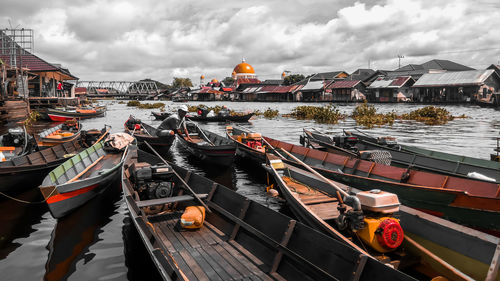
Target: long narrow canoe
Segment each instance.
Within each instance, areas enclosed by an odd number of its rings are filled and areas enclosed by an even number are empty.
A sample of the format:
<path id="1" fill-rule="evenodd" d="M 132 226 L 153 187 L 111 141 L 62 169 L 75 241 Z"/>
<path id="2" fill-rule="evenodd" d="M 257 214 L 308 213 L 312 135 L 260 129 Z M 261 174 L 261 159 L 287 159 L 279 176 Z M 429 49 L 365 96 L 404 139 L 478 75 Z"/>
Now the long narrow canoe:
<path id="1" fill-rule="evenodd" d="M 44 130 L 38 134 L 38 148 L 42 149 L 77 139 L 80 137 L 82 126 L 79 121 L 74 121 L 76 122 L 70 124 L 62 123 L 48 129 Z M 71 120 L 67 122 L 72 122 Z"/>
<path id="2" fill-rule="evenodd" d="M 267 166 L 278 185 L 281 193 L 296 216 L 303 222 L 345 243 L 350 244 L 362 251 L 362 242 L 351 232 L 338 230 L 334 221 L 340 214 L 337 208 L 339 204 L 336 194 L 336 190 L 309 172 L 290 165 L 284 164 L 284 166 L 276 169 L 271 165 Z M 430 279 L 442 276 L 452 280 L 474 280 L 456 268 L 434 253 L 430 253 L 421 244 L 406 236 L 406 229 L 403 227 L 403 245 L 383 255 L 364 243 L 364 249 L 372 256 L 386 263 L 391 264 L 404 271 L 415 271 L 425 275 Z M 470 237 L 464 234 L 458 233 L 448 226 L 440 225 L 447 234 L 454 234 L 447 239 L 455 240 L 465 237 Z M 417 229 L 428 225 L 428 221 L 413 216 L 412 229 Z M 365 216 L 371 221 L 375 221 L 377 217 L 374 213 L 364 212 Z M 492 258 L 494 252 L 483 253 L 483 258 Z M 476 238 L 471 240 L 476 247 L 478 242 L 484 242 L 484 240 Z M 423 235 L 427 239 L 433 236 L 432 232 Z M 391 217 L 391 214 L 378 214 L 383 217 Z M 347 186 L 336 183 L 335 184 L 347 190 Z M 412 215 L 404 211 L 399 211 L 406 216 Z M 489 243 L 489 250 L 497 246 Z M 474 250 L 470 250 L 466 253 L 478 254 Z M 483 273 L 487 273 L 489 266 L 485 266 Z M 453 249 L 460 247 L 456 245 Z M 484 234 L 484 236 L 494 237 Z M 369 226 L 364 226 L 369 229 Z"/>
<path id="3" fill-rule="evenodd" d="M 165 119 L 171 115 L 171 113 L 165 112 L 151 112 L 151 113 L 155 118 L 157 120 L 161 120 L 161 121 Z"/>
<path id="4" fill-rule="evenodd" d="M 341 183 L 363 190 L 379 189 L 397 194 L 403 204 L 446 219 L 499 236 L 500 232 L 500 185 L 495 183 L 470 179 L 460 178 L 384 165 L 379 163 L 349 157 L 295 145 L 265 137 L 274 148 L 282 148 L 288 151 L 307 164 L 312 166 L 325 176 Z M 281 152 L 283 159 L 288 160 L 288 156 Z M 288 163 L 295 163 L 291 159 Z"/>
<path id="5" fill-rule="evenodd" d="M 304 128 L 303 130 L 304 134 L 300 138 L 300 143 L 307 147 L 316 149 L 323 150 L 334 153 L 347 156 L 358 157 L 360 156 L 359 151 L 356 147 L 349 145 L 349 143 L 344 144 L 344 148 L 336 144 L 332 137 L 331 137 L 316 130 L 311 131 Z"/>
<path id="6" fill-rule="evenodd" d="M 63 217 L 87 202 L 102 192 L 119 176 L 124 157 L 128 149 L 117 153 L 113 153 L 107 152 L 104 148 L 104 141 L 101 141 L 74 156 L 53 170 L 47 175 L 39 188 L 46 201 L 50 212 L 54 218 L 59 218 Z"/>
<path id="7" fill-rule="evenodd" d="M 470 173 L 475 172 L 484 175 L 493 179 L 500 183 L 500 163 L 493 161 L 436 151 L 410 146 L 399 144 L 387 144 L 383 138 L 377 138 L 353 132 L 346 132 L 346 133 L 357 137 L 359 141 L 357 146 L 359 150 L 383 149 L 389 151 L 392 156 L 393 162 L 399 165 L 412 166 L 419 168 L 423 168 L 440 172 L 452 173 L 466 176 Z"/>
<path id="8" fill-rule="evenodd" d="M 242 127 L 238 127 L 226 126 L 226 133 L 227 137 L 235 143 L 237 148 L 236 154 L 241 157 L 249 159 L 257 163 L 265 163 L 266 158 L 264 145 L 262 142 L 262 137 L 260 133 L 252 132 Z"/>
<path id="9" fill-rule="evenodd" d="M 412 269 L 432 278 L 443 276 L 451 280 L 486 280 L 500 280 L 500 276 L 495 271 L 495 261 L 500 258 L 500 250 L 496 248 L 500 245 L 500 238 L 495 237 L 430 215 L 405 206 L 401 206 L 397 216 L 403 229 L 405 238 L 400 250 L 385 255 L 400 263 L 398 268 L 402 270 Z M 357 239 L 346 239 L 344 232 L 339 232 L 331 222 L 332 217 L 338 216 L 336 193 L 334 189 L 309 172 L 297 167 L 285 164 L 285 169 L 279 171 L 268 165 L 268 170 L 274 176 L 282 194 L 298 218 L 305 223 L 345 243 L 351 243 Z M 337 186 L 357 192 L 359 191 L 337 183 Z M 373 256 L 380 257 L 373 250 L 368 249 Z M 401 253 L 405 258 L 401 259 Z"/>
<path id="10" fill-rule="evenodd" d="M 104 115 L 106 111 L 106 106 L 101 106 L 91 109 L 83 109 L 69 110 L 65 110 L 49 108 L 47 110 L 47 114 L 50 120 L 58 122 L 71 120 L 75 118 L 80 119 L 85 119 L 97 117 Z"/>
<path id="11" fill-rule="evenodd" d="M 69 141 L 55 146 L 4 162 L 0 162 L 0 191 L 12 193 L 21 191 L 39 186 L 47 173 L 64 162 L 69 158 L 89 147 L 97 140 L 105 136 L 108 132 L 103 132 L 96 130 L 91 130 L 87 131 L 83 131 L 82 139 Z"/>
<path id="12" fill-rule="evenodd" d="M 214 133 L 196 126 L 189 126 L 194 124 L 188 124 L 188 131 L 191 139 L 189 139 L 184 135 L 177 135 L 180 144 L 193 155 L 204 161 L 223 166 L 228 166 L 233 163 L 236 150 L 236 146 L 233 141 Z"/>
<path id="13" fill-rule="evenodd" d="M 143 152 L 132 149 L 122 169 L 122 185 L 124 197 L 132 219 L 153 261 L 164 280 L 336 280 L 415 280 L 410 277 L 369 257 L 342 243 L 284 215 L 257 203 L 217 183 L 175 165 L 155 167 L 164 177 L 168 170 L 173 168 L 204 201 L 213 212 L 206 214 L 205 223 L 198 230 L 180 231 L 178 224 L 183 207 L 198 204 L 190 193 L 183 192 L 181 180 L 173 175 L 173 196 L 156 199 L 143 199 L 133 181 L 134 167 L 145 167 L 158 164 L 159 159 Z M 152 205 L 163 212 L 150 215 Z M 172 186 L 168 181 L 162 186 Z"/>
<path id="14" fill-rule="evenodd" d="M 248 114 L 242 115 L 238 115 L 218 116 L 211 116 L 213 117 L 205 116 L 206 117 L 201 116 L 191 115 L 185 117 L 192 121 L 211 122 L 248 122 L 250 118 L 254 115 L 254 113 L 250 113 Z"/>
<path id="15" fill-rule="evenodd" d="M 165 130 L 163 131 L 153 127 L 150 125 L 141 122 L 134 125 L 138 127 L 135 131 L 133 126 L 132 127 L 127 125 L 128 120 L 125 124 L 125 132 L 132 134 L 136 139 L 139 145 L 143 145 L 145 141 L 146 142 L 153 146 L 163 148 L 167 150 L 171 147 L 176 137 L 175 137 L 174 133 L 169 130 Z"/>

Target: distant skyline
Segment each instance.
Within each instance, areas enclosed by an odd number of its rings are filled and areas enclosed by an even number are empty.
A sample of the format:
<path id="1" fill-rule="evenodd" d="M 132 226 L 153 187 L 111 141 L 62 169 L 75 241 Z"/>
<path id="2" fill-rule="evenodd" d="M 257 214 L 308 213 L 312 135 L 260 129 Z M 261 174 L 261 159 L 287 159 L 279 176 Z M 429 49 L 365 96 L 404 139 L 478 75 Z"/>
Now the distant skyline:
<path id="1" fill-rule="evenodd" d="M 349 72 L 370 66 L 374 69 L 393 70 L 398 67 L 398 55 L 403 55 L 400 65 L 419 64 L 432 59 L 446 59 L 481 70 L 493 63 L 498 64 L 500 60 L 500 37 L 497 29 L 500 24 L 500 2 L 495 0 L 473 1 L 388 0 L 384 1 L 330 1 L 326 0 L 258 1 L 151 1 L 84 0 L 68 1 L 3 0 L 0 12 L 0 28 L 16 27 L 35 29 L 35 54 L 48 62 L 61 64 L 82 80 L 136 80 L 148 78 L 171 84 L 173 77 L 189 77 L 196 85 L 202 73 L 208 81 L 213 78 L 220 80 L 231 75 L 234 66 L 244 58 L 252 65 L 260 79 L 278 79 L 283 71 L 307 75 L 312 73 L 342 70 Z"/>

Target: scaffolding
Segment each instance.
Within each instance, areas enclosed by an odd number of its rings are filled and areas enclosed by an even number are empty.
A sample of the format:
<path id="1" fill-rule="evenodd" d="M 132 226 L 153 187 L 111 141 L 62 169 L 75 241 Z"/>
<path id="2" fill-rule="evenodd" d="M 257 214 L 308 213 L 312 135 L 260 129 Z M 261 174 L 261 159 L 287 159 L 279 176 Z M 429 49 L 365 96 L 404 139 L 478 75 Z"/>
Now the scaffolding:
<path id="1" fill-rule="evenodd" d="M 0 54 L 9 56 L 9 60 L 8 64 L 12 67 L 19 68 L 22 64 L 22 55 L 34 52 L 34 33 L 33 29 L 11 29 L 8 28 L 0 30 L 1 41 L 0 39 Z M 19 57 L 21 61 L 17 61 Z"/>

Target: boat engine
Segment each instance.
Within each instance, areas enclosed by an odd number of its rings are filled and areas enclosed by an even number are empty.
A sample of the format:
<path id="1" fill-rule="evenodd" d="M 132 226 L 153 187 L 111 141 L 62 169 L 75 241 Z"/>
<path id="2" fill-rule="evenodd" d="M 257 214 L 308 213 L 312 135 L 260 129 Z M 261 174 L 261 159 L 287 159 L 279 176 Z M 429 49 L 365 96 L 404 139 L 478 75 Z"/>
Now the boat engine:
<path id="1" fill-rule="evenodd" d="M 404 233 L 398 219 L 392 215 L 399 210 L 399 206 L 400 204 L 398 198 L 395 194 L 374 189 L 375 190 L 359 192 L 356 196 L 359 200 L 362 209 L 364 213 L 364 227 L 358 230 L 357 233 L 361 240 L 377 251 L 383 253 L 392 251 L 399 247 L 403 241 L 404 237 Z"/>
<path id="2" fill-rule="evenodd" d="M 7 146 L 20 147 L 24 145 L 24 138 L 25 134 L 23 129 L 21 128 L 11 128 L 13 129 L 9 129 L 7 134 L 5 134 L 2 138 L 2 146 Z"/>
<path id="3" fill-rule="evenodd" d="M 355 136 L 335 136 L 334 135 L 333 140 L 336 146 L 346 149 L 357 151 L 357 148 L 354 146 L 357 144 L 358 140 L 359 139 Z"/>
<path id="4" fill-rule="evenodd" d="M 135 163 L 128 169 L 135 184 L 134 188 L 138 193 L 141 200 L 146 200 L 164 198 L 172 196 L 174 186 L 173 179 L 174 174 L 171 166 L 163 165 L 157 165 L 153 166 L 148 163 L 138 162 L 140 163 Z"/>

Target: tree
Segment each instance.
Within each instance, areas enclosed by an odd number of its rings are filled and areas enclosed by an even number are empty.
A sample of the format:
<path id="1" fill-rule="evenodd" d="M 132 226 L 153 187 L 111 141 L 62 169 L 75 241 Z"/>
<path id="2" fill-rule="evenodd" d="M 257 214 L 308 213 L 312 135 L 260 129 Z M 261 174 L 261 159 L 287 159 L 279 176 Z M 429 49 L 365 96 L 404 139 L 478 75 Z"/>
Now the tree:
<path id="1" fill-rule="evenodd" d="M 304 75 L 300 74 L 291 74 L 293 75 L 286 76 L 284 79 L 284 85 L 290 85 L 300 81 L 304 79 L 305 79 Z"/>
<path id="2" fill-rule="evenodd" d="M 233 83 L 235 82 L 235 79 L 231 77 L 226 77 L 223 81 L 222 79 L 222 83 L 226 86 L 230 86 L 234 84 Z"/>
<path id="3" fill-rule="evenodd" d="M 191 87 L 193 86 L 192 81 L 191 82 L 190 78 L 182 78 L 174 77 L 174 79 L 172 83 L 172 85 L 174 88 Z"/>

